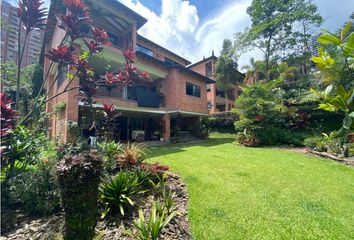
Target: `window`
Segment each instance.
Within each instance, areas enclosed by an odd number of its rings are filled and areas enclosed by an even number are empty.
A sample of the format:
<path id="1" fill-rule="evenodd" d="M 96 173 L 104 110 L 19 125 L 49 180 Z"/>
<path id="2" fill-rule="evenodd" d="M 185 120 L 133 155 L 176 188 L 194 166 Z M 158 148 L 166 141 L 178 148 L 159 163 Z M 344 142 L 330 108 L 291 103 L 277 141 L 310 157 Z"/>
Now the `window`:
<path id="1" fill-rule="evenodd" d="M 207 88 L 207 92 L 210 92 L 211 90 L 211 85 L 208 83 L 206 87 Z"/>
<path id="2" fill-rule="evenodd" d="M 191 83 L 187 82 L 186 85 L 186 95 L 194 96 L 196 97 L 200 97 L 201 95 L 201 90 L 200 86 L 195 85 Z"/>
<path id="3" fill-rule="evenodd" d="M 212 62 L 208 62 L 206 65 L 206 75 L 207 77 L 211 77 L 212 75 Z"/>
<path id="4" fill-rule="evenodd" d="M 153 51 L 143 46 L 139 45 L 137 45 L 137 51 L 144 53 L 150 56 L 153 56 Z"/>

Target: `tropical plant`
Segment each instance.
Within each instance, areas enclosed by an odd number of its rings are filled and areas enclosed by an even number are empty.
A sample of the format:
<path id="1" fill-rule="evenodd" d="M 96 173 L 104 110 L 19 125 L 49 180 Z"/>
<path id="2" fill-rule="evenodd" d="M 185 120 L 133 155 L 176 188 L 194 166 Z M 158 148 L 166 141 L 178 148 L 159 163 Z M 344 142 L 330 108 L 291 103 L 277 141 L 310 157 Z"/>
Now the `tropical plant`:
<path id="1" fill-rule="evenodd" d="M 55 156 L 51 153 L 44 149 L 42 149 L 42 153 L 41 159 L 35 166 L 25 171 L 19 173 L 14 176 L 9 183 L 9 197 L 11 203 L 20 203 L 21 207 L 28 213 L 36 215 L 48 215 L 60 211 L 59 189 L 57 183 L 55 175 Z"/>
<path id="2" fill-rule="evenodd" d="M 30 32 L 35 29 L 44 29 L 46 22 L 46 14 L 47 16 L 46 8 L 42 8 L 43 2 L 39 0 L 20 0 L 17 11 L 18 16 L 20 20 L 18 31 L 18 58 L 19 60 L 17 64 L 17 72 L 15 109 L 18 109 L 19 100 L 20 92 L 21 67 L 22 60 L 24 55 L 25 45 L 21 47 L 21 37 L 22 27 L 25 27 L 25 31 L 24 44 L 25 44 Z"/>
<path id="3" fill-rule="evenodd" d="M 322 103 L 319 104 L 319 108 L 327 111 L 336 112 L 343 112 L 344 116 L 342 128 L 337 132 L 337 136 L 342 138 L 343 151 L 342 156 L 348 156 L 348 148 L 346 142 L 347 136 L 354 127 L 354 86 L 353 82 L 354 76 L 354 32 L 350 32 L 352 24 L 349 20 L 346 25 L 341 29 L 338 35 L 328 32 L 321 34 L 317 41 L 325 47 L 319 47 L 319 55 L 315 56 L 311 59 L 316 65 L 319 70 L 320 81 L 327 87 L 322 91 L 312 89 L 310 90 L 321 99 Z M 324 49 L 327 45 L 334 46 L 337 51 L 333 58 L 330 52 Z"/>
<path id="4" fill-rule="evenodd" d="M 163 228 L 165 228 L 167 225 L 175 215 L 177 213 L 173 212 L 167 216 L 165 211 L 161 212 L 163 213 L 158 213 L 156 207 L 156 202 L 152 207 L 150 215 L 148 221 L 146 221 L 144 217 L 143 212 L 140 208 L 139 212 L 139 216 L 138 220 L 134 223 L 134 225 L 138 231 L 136 235 L 135 235 L 130 232 L 128 233 L 132 236 L 138 238 L 136 239 L 145 240 L 157 240 Z"/>
<path id="5" fill-rule="evenodd" d="M 163 205 L 164 209 L 168 212 L 166 213 L 171 213 L 171 210 L 174 204 L 175 200 L 176 193 L 171 191 L 171 188 L 168 192 L 165 186 L 162 190 L 161 195 L 162 195 Z"/>
<path id="6" fill-rule="evenodd" d="M 130 171 L 140 165 L 144 160 L 146 156 L 146 152 L 145 154 L 146 149 L 143 145 L 134 143 L 132 144 L 129 143 L 123 148 L 122 153 L 117 156 L 117 160 L 121 168 L 126 169 Z"/>
<path id="7" fill-rule="evenodd" d="M 137 175 L 133 173 L 120 171 L 116 176 L 107 178 L 108 179 L 102 179 L 102 182 L 99 188 L 100 196 L 99 201 L 104 205 L 104 210 L 101 216 L 103 219 L 109 212 L 118 210 L 122 216 L 125 214 L 125 210 L 128 205 L 133 206 L 134 204 L 133 200 L 130 198 L 135 194 L 143 192 L 139 188 L 139 181 Z"/>

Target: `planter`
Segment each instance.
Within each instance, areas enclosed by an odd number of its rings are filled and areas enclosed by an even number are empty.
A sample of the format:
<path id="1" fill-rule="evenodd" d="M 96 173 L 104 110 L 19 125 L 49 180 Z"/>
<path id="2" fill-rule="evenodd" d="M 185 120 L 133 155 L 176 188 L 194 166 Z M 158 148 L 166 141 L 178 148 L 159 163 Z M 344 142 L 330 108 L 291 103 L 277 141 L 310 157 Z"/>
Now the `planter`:
<path id="1" fill-rule="evenodd" d="M 81 154 L 67 156 L 58 164 L 57 171 L 61 195 L 61 201 L 65 216 L 65 222 L 64 239 L 71 240 L 77 239 L 88 240 L 94 238 L 97 215 L 98 186 L 100 181 L 100 176 L 102 165 L 101 158 L 96 151 L 91 150 Z"/>

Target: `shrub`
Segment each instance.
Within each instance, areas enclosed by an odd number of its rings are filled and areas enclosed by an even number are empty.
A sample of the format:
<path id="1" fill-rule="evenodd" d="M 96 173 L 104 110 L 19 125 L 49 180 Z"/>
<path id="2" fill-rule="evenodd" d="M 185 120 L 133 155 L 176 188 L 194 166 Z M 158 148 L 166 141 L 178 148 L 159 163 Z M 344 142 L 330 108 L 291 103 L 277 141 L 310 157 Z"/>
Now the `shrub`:
<path id="1" fill-rule="evenodd" d="M 97 212 L 98 188 L 102 166 L 101 156 L 96 150 L 84 151 L 81 149 L 78 154 L 74 152 L 79 150 L 75 147 L 69 147 L 70 151 L 62 158 L 57 167 L 57 171 L 61 196 L 61 201 L 65 214 L 65 226 L 64 239 L 92 239 L 94 235 L 97 218 Z M 71 151 L 75 154 L 70 153 Z"/>
<path id="2" fill-rule="evenodd" d="M 123 169 L 131 170 L 136 167 L 141 163 L 144 161 L 146 155 L 145 152 L 145 147 L 140 144 L 138 144 L 132 143 L 134 144 L 129 144 L 124 147 L 121 154 L 118 155 L 117 159 L 120 166 Z"/>
<path id="3" fill-rule="evenodd" d="M 123 216 L 125 212 L 125 208 L 129 205 L 133 206 L 135 204 L 131 198 L 134 194 L 141 192 L 139 189 L 139 180 L 136 174 L 128 172 L 119 172 L 114 178 L 103 179 L 102 183 L 99 189 L 100 193 L 100 201 L 104 206 L 104 210 L 101 217 L 104 218 L 110 211 L 114 211 L 118 210 Z"/>
<path id="4" fill-rule="evenodd" d="M 198 125 L 194 126 L 189 129 L 189 132 L 194 136 L 198 138 L 203 139 L 207 138 L 209 135 L 209 125 L 208 120 L 207 118 L 203 118 L 199 123 L 198 121 Z"/>
<path id="5" fill-rule="evenodd" d="M 261 82 L 244 87 L 242 94 L 236 101 L 235 112 L 241 116 L 239 120 L 235 122 L 236 131 L 243 132 L 238 134 L 237 140 L 240 144 L 251 145 L 257 144 L 270 145 L 286 144 L 295 145 L 303 145 L 303 139 L 306 135 L 303 130 L 308 126 L 307 122 L 308 116 L 307 112 L 299 111 L 294 107 L 289 106 L 284 99 L 285 91 L 278 87 L 281 81 L 272 81 L 268 82 Z"/>
<path id="6" fill-rule="evenodd" d="M 140 208 L 139 213 L 139 218 L 134 224 L 138 231 L 136 236 L 134 236 L 130 231 L 130 235 L 131 235 L 136 238 L 142 240 L 157 240 L 162 230 L 171 220 L 175 215 L 177 213 L 173 212 L 167 216 L 165 211 L 162 211 L 162 213 L 159 213 L 156 208 L 156 202 L 152 207 L 151 212 L 149 218 L 150 219 L 146 222 L 144 217 L 143 212 Z"/>
<path id="7" fill-rule="evenodd" d="M 214 113 L 210 115 L 207 121 L 207 124 L 210 131 L 224 132 L 229 133 L 234 133 L 235 131 L 235 127 L 234 125 L 235 121 L 239 120 L 239 115 L 234 112 L 223 112 L 219 113 Z"/>
<path id="8" fill-rule="evenodd" d="M 122 148 L 123 148 L 122 144 L 118 143 L 114 142 L 116 141 L 110 141 L 112 142 L 107 142 L 99 143 L 98 146 L 103 155 L 103 161 L 104 159 L 103 166 L 104 170 L 109 173 L 111 173 L 117 168 L 117 164 L 118 164 L 116 159 L 118 155 L 122 152 Z"/>
<path id="9" fill-rule="evenodd" d="M 37 215 L 47 215 L 51 214 L 60 210 L 59 190 L 56 179 L 54 170 L 55 162 L 52 160 L 45 160 L 40 162 L 35 166 L 31 169 L 17 174 L 13 177 L 10 183 L 9 190 L 10 188 L 10 198 L 12 202 L 16 202 L 20 203 L 23 209 L 30 214 Z"/>

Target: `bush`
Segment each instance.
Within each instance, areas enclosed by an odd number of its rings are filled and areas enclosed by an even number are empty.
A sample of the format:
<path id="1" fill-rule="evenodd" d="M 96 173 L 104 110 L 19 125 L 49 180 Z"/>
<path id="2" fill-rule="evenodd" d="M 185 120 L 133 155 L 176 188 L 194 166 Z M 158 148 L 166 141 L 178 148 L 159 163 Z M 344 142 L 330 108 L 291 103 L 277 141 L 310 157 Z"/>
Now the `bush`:
<path id="1" fill-rule="evenodd" d="M 118 166 L 117 158 L 120 153 L 122 153 L 123 146 L 119 143 L 114 142 L 116 141 L 110 141 L 112 142 L 107 142 L 99 143 L 98 146 L 100 150 L 103 155 L 103 167 L 107 174 L 114 172 L 114 170 L 116 170 Z"/>
<path id="2" fill-rule="evenodd" d="M 135 173 L 127 172 L 119 172 L 115 177 L 111 178 L 103 179 L 102 183 L 99 188 L 100 194 L 100 201 L 104 207 L 104 211 L 101 217 L 104 218 L 109 212 L 114 211 L 119 211 L 121 215 L 124 215 L 126 207 L 129 205 L 133 206 L 135 204 L 131 198 L 134 194 L 141 192 L 139 189 L 139 179 Z"/>
<path id="3" fill-rule="evenodd" d="M 128 145 L 127 145 L 123 148 L 122 153 L 117 156 L 117 160 L 119 164 L 119 165 L 122 169 L 126 169 L 130 171 L 140 165 L 144 160 L 146 156 L 145 150 L 146 150 L 144 146 L 140 144 L 133 143 L 133 144 L 128 143 Z"/>
<path id="4" fill-rule="evenodd" d="M 235 133 L 235 127 L 234 125 L 235 121 L 239 120 L 239 115 L 234 112 L 224 112 L 220 113 L 214 113 L 209 116 L 207 123 L 209 130 L 212 131 L 230 133 Z"/>
<path id="5" fill-rule="evenodd" d="M 20 203 L 23 209 L 30 214 L 35 215 L 48 215 L 56 212 L 60 210 L 60 206 L 59 191 L 55 175 L 55 168 L 54 170 L 55 162 L 53 161 L 48 161 L 44 161 L 39 163 L 31 169 L 27 171 L 16 174 L 12 179 L 10 183 L 10 198 L 12 202 L 16 202 Z"/>
<path id="6" fill-rule="evenodd" d="M 283 144 L 300 146 L 303 145 L 303 140 L 307 135 L 304 130 L 308 126 L 307 122 L 308 116 L 307 112 L 299 111 L 294 107 L 289 106 L 284 99 L 285 91 L 278 87 L 281 81 L 271 81 L 269 82 L 259 82 L 255 84 L 244 87 L 242 94 L 236 101 L 235 108 L 236 113 L 241 117 L 235 124 L 236 130 L 240 132 L 237 138 L 238 143 L 248 145 L 254 145 L 258 143 L 265 145 L 276 145 Z"/>
<path id="7" fill-rule="evenodd" d="M 194 136 L 198 138 L 203 139 L 207 138 L 209 135 L 209 125 L 208 120 L 207 118 L 203 118 L 198 124 L 197 126 L 194 126 L 189 129 L 189 132 Z"/>
<path id="8" fill-rule="evenodd" d="M 83 151 L 82 150 L 77 154 L 68 153 L 62 158 L 57 167 L 57 171 L 61 196 L 61 201 L 65 214 L 65 226 L 64 239 L 92 239 L 94 235 L 97 218 L 98 185 L 99 185 L 102 166 L 101 156 L 96 150 Z M 70 152 L 74 152 L 78 151 L 78 147 L 70 147 Z"/>

